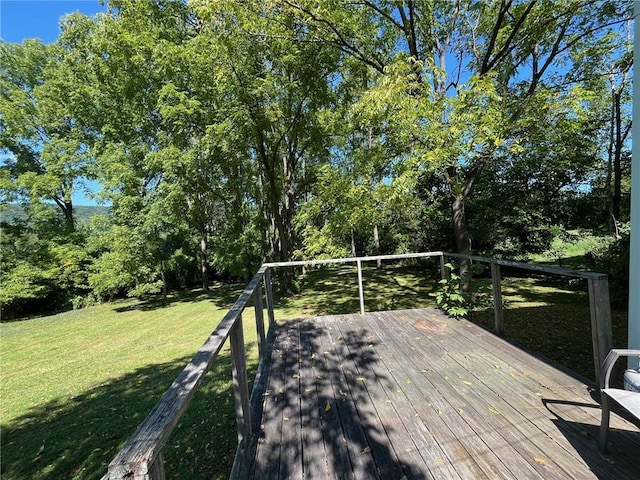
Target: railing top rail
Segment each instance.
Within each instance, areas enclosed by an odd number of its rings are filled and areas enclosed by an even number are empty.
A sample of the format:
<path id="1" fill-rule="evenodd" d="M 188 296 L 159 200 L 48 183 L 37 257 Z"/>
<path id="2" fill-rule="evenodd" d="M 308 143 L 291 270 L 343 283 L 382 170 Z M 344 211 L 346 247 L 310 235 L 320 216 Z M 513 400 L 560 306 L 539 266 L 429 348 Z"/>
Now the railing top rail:
<path id="1" fill-rule="evenodd" d="M 427 252 L 403 254 L 370 256 L 360 257 L 352 257 L 333 259 L 305 260 L 286 262 L 272 262 L 263 264 L 263 265 L 271 268 L 276 267 L 302 266 L 347 263 L 351 263 L 384 260 L 394 260 L 440 256 L 444 253 L 439 251 L 432 252 Z"/>
<path id="2" fill-rule="evenodd" d="M 595 272 L 588 272 L 557 267 L 552 267 L 541 265 L 486 257 L 455 253 L 445 253 L 446 256 L 457 258 L 465 258 L 484 263 L 495 264 L 545 273 L 592 280 L 598 279 L 607 278 L 607 274 Z"/>
<path id="3" fill-rule="evenodd" d="M 102 479 L 119 479 L 126 478 L 133 472 L 136 476 L 145 475 L 166 442 L 181 415 L 187 407 L 197 388 L 200 384 L 240 316 L 248 301 L 253 294 L 268 267 L 263 265 L 245 288 L 232 307 L 185 368 L 176 379 L 109 465 L 109 473 Z"/>
<path id="4" fill-rule="evenodd" d="M 405 254 L 352 257 L 333 259 L 305 260 L 285 262 L 269 262 L 262 265 L 270 268 L 279 267 L 308 266 L 332 264 L 364 262 L 383 260 L 393 260 L 439 256 L 443 255 L 455 258 L 465 258 L 484 263 L 495 264 L 545 273 L 585 279 L 599 279 L 606 278 L 607 274 L 595 272 L 589 272 L 535 264 L 472 255 L 437 251 L 427 252 Z"/>

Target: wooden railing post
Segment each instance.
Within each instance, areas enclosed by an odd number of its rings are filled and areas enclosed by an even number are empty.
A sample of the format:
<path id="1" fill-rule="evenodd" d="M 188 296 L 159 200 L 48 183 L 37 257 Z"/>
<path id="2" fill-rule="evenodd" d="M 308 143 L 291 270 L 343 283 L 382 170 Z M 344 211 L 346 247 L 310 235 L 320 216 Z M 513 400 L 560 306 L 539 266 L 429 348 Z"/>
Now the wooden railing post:
<path id="1" fill-rule="evenodd" d="M 251 434 L 250 397 L 249 398 L 247 371 L 244 340 L 242 318 L 240 314 L 236 322 L 230 331 L 230 342 L 232 362 L 232 369 L 237 423 L 238 443 L 240 444 L 245 438 L 249 438 Z"/>
<path id="2" fill-rule="evenodd" d="M 494 308 L 495 330 L 498 335 L 504 335 L 504 326 L 503 328 L 504 319 L 501 289 L 501 276 L 500 265 L 495 263 L 490 263 L 491 271 Z"/>
<path id="3" fill-rule="evenodd" d="M 265 272 L 264 276 L 265 292 L 267 307 L 267 311 L 269 322 L 270 327 L 275 323 L 274 310 L 274 305 L 272 285 L 270 267 Z"/>
<path id="4" fill-rule="evenodd" d="M 265 338 L 265 333 L 263 309 L 262 292 L 262 282 L 260 282 L 255 290 L 253 295 L 257 337 L 258 349 L 259 357 L 260 361 L 263 357 Z"/>
<path id="5" fill-rule="evenodd" d="M 361 261 L 357 260 L 358 285 L 359 291 L 360 311 L 361 315 L 365 315 L 364 297 L 363 286 Z"/>
<path id="6" fill-rule="evenodd" d="M 613 344 L 611 322 L 611 314 L 609 293 L 608 278 L 605 276 L 597 278 L 588 278 L 591 325 L 592 341 L 594 358 L 595 376 L 596 382 L 600 383 L 600 374 L 603 363 Z"/>

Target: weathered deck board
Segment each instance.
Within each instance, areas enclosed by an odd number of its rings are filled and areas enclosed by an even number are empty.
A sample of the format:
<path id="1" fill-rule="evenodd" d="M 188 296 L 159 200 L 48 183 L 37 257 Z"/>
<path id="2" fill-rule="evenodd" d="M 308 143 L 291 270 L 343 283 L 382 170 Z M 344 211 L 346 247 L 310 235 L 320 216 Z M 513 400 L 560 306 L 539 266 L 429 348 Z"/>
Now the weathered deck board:
<path id="1" fill-rule="evenodd" d="M 536 479 L 640 479 L 637 461 L 640 450 L 640 432 L 637 427 L 614 414 L 611 419 L 611 453 L 603 457 L 596 448 L 600 411 L 593 389 L 573 376 L 466 321 L 451 320 L 435 310 L 426 309 L 354 315 L 332 316 L 288 322 L 278 327 L 270 356 L 270 376 L 264 394 L 261 434 L 254 451 L 248 450 L 246 461 L 253 478 L 279 478 Z"/>

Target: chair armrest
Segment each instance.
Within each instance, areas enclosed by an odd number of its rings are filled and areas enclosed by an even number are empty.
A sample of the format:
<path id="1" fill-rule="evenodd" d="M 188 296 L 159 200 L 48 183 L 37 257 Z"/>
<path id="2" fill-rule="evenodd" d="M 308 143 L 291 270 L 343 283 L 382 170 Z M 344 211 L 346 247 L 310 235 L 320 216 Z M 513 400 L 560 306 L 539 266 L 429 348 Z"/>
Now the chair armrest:
<path id="1" fill-rule="evenodd" d="M 640 350 L 630 349 L 612 349 L 607 356 L 602 367 L 600 379 L 601 385 L 600 384 L 601 389 L 609 388 L 609 380 L 612 369 L 617 360 L 621 357 L 640 356 Z"/>

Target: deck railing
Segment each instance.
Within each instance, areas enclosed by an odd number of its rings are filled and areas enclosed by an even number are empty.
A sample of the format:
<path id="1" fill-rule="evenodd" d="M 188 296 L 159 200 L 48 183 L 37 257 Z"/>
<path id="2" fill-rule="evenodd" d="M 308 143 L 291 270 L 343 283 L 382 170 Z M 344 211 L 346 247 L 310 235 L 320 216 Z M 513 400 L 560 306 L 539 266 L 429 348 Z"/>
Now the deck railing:
<path id="1" fill-rule="evenodd" d="M 264 365 L 266 339 L 264 321 L 263 287 L 269 325 L 275 324 L 271 269 L 331 264 L 356 263 L 361 314 L 365 314 L 362 263 L 367 262 L 439 257 L 441 278 L 449 277 L 448 258 L 465 258 L 476 262 L 489 264 L 492 278 L 496 333 L 502 334 L 504 320 L 502 303 L 500 266 L 504 266 L 543 273 L 583 279 L 588 282 L 594 362 L 597 381 L 600 374 L 600 367 L 612 345 L 611 318 L 607 275 L 462 254 L 438 252 L 303 261 L 264 263 L 220 323 L 124 446 L 109 465 L 107 474 L 101 480 L 164 480 L 165 476 L 162 452 L 164 445 L 227 339 L 230 341 L 239 449 L 255 439 L 257 423 L 252 422 L 242 321 L 242 314 L 251 298 L 254 304 L 260 366 Z M 259 366 L 258 375 L 263 370 Z"/>

